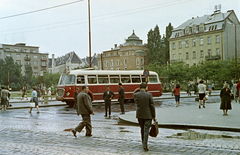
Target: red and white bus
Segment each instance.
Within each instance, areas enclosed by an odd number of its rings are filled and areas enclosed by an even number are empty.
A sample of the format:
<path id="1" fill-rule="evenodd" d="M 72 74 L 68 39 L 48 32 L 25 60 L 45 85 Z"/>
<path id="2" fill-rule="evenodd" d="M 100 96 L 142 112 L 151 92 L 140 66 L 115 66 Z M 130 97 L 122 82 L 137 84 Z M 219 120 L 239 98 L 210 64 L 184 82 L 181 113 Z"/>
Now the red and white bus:
<path id="1" fill-rule="evenodd" d="M 81 87 L 85 85 L 89 87 L 89 94 L 92 100 L 103 100 L 103 93 L 106 89 L 106 86 L 109 85 L 111 90 L 115 93 L 115 99 L 119 98 L 118 97 L 118 89 L 119 91 L 118 83 L 121 82 L 125 91 L 125 100 L 133 99 L 133 94 L 139 91 L 139 84 L 146 81 L 146 80 L 143 74 L 143 70 L 116 71 L 94 70 L 84 69 L 79 70 L 73 70 L 69 71 L 65 74 L 62 74 L 59 80 L 58 87 L 57 85 L 56 99 L 65 102 L 69 105 L 73 105 L 74 101 L 73 95 L 77 88 L 79 88 L 79 92 L 81 91 Z M 161 84 L 159 80 L 158 74 L 150 70 L 148 80 L 147 86 L 148 84 L 148 92 L 152 93 L 153 97 L 158 97 L 162 95 L 162 89 Z"/>

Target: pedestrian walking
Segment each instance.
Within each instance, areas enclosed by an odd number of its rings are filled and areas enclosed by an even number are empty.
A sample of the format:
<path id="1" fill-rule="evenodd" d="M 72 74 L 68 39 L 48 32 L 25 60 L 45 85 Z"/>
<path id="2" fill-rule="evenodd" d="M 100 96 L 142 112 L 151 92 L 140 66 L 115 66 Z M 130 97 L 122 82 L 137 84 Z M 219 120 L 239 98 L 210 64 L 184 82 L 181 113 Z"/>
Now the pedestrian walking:
<path id="1" fill-rule="evenodd" d="M 188 96 L 191 96 L 191 92 L 192 86 L 190 82 L 188 82 L 187 90 Z"/>
<path id="2" fill-rule="evenodd" d="M 202 104 L 204 109 L 205 107 L 205 101 L 203 100 L 206 95 L 206 85 L 204 85 L 202 79 L 199 83 L 198 87 L 199 99 L 199 109 L 201 109 L 201 106 Z"/>
<path id="3" fill-rule="evenodd" d="M 30 101 L 35 103 L 35 107 L 37 108 L 37 113 L 39 113 L 39 108 L 38 103 L 37 92 L 35 87 L 33 87 L 32 90 L 31 98 Z M 29 113 L 33 112 L 32 111 L 32 108 L 34 107 L 30 107 L 30 109 Z"/>
<path id="4" fill-rule="evenodd" d="M 38 84 L 36 88 L 38 100 L 39 101 L 41 96 L 40 87 Z"/>
<path id="5" fill-rule="evenodd" d="M 115 94 L 110 90 L 110 86 L 109 85 L 105 88 L 107 89 L 103 94 L 103 99 L 105 103 L 105 115 L 103 116 L 107 117 L 107 112 L 109 108 L 109 118 L 111 115 L 111 101 L 115 96 Z"/>
<path id="6" fill-rule="evenodd" d="M 6 111 L 8 103 L 9 98 L 8 100 L 9 90 L 8 92 L 7 87 L 2 87 L 1 96 L 1 110 L 4 111 L 2 110 Z"/>
<path id="7" fill-rule="evenodd" d="M 237 85 L 237 91 L 236 95 L 238 99 L 240 105 L 240 78 Z"/>
<path id="8" fill-rule="evenodd" d="M 50 97 L 51 95 L 51 86 L 49 84 L 47 91 L 47 96 Z"/>
<path id="9" fill-rule="evenodd" d="M 232 93 L 234 97 L 235 102 L 237 102 L 237 94 L 236 96 L 237 92 L 237 87 L 238 81 L 236 79 L 235 82 L 232 87 Z"/>
<path id="10" fill-rule="evenodd" d="M 164 90 L 166 93 L 166 82 L 164 82 L 163 85 Z"/>
<path id="11" fill-rule="evenodd" d="M 42 97 L 44 100 L 44 96 L 46 95 L 46 88 L 45 83 L 42 88 Z"/>
<path id="12" fill-rule="evenodd" d="M 231 94 L 232 96 L 231 91 L 228 87 L 228 84 L 226 83 L 220 93 L 221 101 L 220 109 L 224 110 L 223 111 L 223 116 L 227 116 L 228 114 L 227 115 L 228 110 L 231 110 L 232 109 L 231 104 Z"/>
<path id="13" fill-rule="evenodd" d="M 52 84 L 50 88 L 51 88 L 51 98 L 52 100 L 53 96 L 55 93 L 54 85 Z"/>
<path id="14" fill-rule="evenodd" d="M 181 89 L 180 84 L 176 84 L 176 86 L 173 90 L 174 96 L 175 94 L 176 107 L 178 107 L 180 103 L 180 91 Z"/>
<path id="15" fill-rule="evenodd" d="M 199 83 L 195 82 L 194 87 L 194 94 L 197 95 L 198 95 L 198 84 Z"/>
<path id="16" fill-rule="evenodd" d="M 81 132 L 84 127 L 86 128 L 86 132 L 85 136 L 89 137 L 92 136 L 92 130 L 91 119 L 90 114 L 94 115 L 93 109 L 92 106 L 92 102 L 90 96 L 89 97 L 88 92 L 89 90 L 87 86 L 82 86 L 82 91 L 78 94 L 77 101 L 77 115 L 80 115 L 81 113 L 82 118 L 82 122 L 80 123 L 79 124 L 76 128 L 72 129 L 71 130 L 71 131 L 76 138 L 76 132 Z"/>
<path id="17" fill-rule="evenodd" d="M 173 90 L 175 87 L 175 85 L 173 81 L 171 84 L 172 92 L 172 96 L 174 96 Z"/>
<path id="18" fill-rule="evenodd" d="M 146 87 L 148 86 L 144 83 L 141 83 L 140 86 L 140 91 L 134 94 L 134 100 L 137 107 L 136 113 L 136 117 L 138 120 L 141 130 L 141 136 L 142 144 L 144 151 L 148 151 L 148 142 L 149 130 L 151 126 L 152 122 L 152 120 L 156 121 L 155 114 L 155 108 L 152 95 L 151 93 L 146 92 Z"/>
<path id="19" fill-rule="evenodd" d="M 27 93 L 26 94 L 27 90 L 26 86 L 23 86 L 22 93 L 22 97 L 21 99 L 22 101 L 25 97 L 27 101 L 28 100 Z"/>
<path id="20" fill-rule="evenodd" d="M 77 97 L 79 93 L 79 88 L 76 88 L 76 91 L 75 91 L 73 96 L 74 98 L 74 102 L 75 100 L 73 108 L 77 108 Z"/>
<path id="21" fill-rule="evenodd" d="M 212 89 L 213 93 L 215 89 L 215 84 L 213 82 L 212 84 Z"/>
<path id="22" fill-rule="evenodd" d="M 119 83 L 118 86 L 119 86 L 118 97 L 119 105 L 120 103 L 121 113 L 119 114 L 125 114 L 124 103 L 124 88 L 122 87 L 122 83 Z"/>
<path id="23" fill-rule="evenodd" d="M 209 95 L 211 95 L 212 89 L 212 85 L 210 83 L 208 86 Z"/>

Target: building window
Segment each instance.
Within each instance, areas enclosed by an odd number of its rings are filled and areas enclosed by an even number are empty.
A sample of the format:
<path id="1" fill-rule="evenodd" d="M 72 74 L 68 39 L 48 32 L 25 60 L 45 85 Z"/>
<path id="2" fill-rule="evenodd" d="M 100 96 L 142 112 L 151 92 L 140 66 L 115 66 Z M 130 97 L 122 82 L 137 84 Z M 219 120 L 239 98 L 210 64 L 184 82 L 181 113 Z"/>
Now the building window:
<path id="1" fill-rule="evenodd" d="M 208 37 L 208 44 L 211 44 L 211 37 Z"/>
<path id="2" fill-rule="evenodd" d="M 37 70 L 39 68 L 37 66 L 33 66 L 35 67 L 33 68 Z"/>
<path id="3" fill-rule="evenodd" d="M 217 29 L 217 25 L 215 25 L 215 31 Z"/>
<path id="4" fill-rule="evenodd" d="M 10 48 L 5 48 L 5 51 L 10 51 Z"/>
<path id="5" fill-rule="evenodd" d="M 196 46 L 196 42 L 194 38 L 193 42 L 193 46 Z"/>
<path id="6" fill-rule="evenodd" d="M 203 58 L 204 56 L 203 50 L 201 50 L 200 53 L 200 57 Z"/>
<path id="7" fill-rule="evenodd" d="M 139 70 L 139 66 L 137 66 L 137 70 Z"/>
<path id="8" fill-rule="evenodd" d="M 19 49 L 14 49 L 15 52 L 19 52 Z"/>
<path id="9" fill-rule="evenodd" d="M 136 65 L 139 65 L 139 58 L 137 58 L 136 61 Z"/>
<path id="10" fill-rule="evenodd" d="M 216 42 L 220 42 L 219 37 L 219 35 L 217 35 L 216 38 Z"/>
<path id="11" fill-rule="evenodd" d="M 189 47 L 188 41 L 186 41 L 186 47 Z"/>
<path id="12" fill-rule="evenodd" d="M 115 61 L 111 60 L 111 66 L 114 66 L 114 62 Z"/>
<path id="13" fill-rule="evenodd" d="M 193 55 L 193 59 L 197 58 L 196 57 L 196 52 L 194 50 Z"/>
<path id="14" fill-rule="evenodd" d="M 196 28 L 193 28 L 193 33 L 196 33 Z"/>
<path id="15" fill-rule="evenodd" d="M 182 42 L 179 42 L 179 48 L 182 48 Z"/>
<path id="16" fill-rule="evenodd" d="M 204 30 L 202 26 L 201 25 L 200 30 L 202 32 Z"/>
<path id="17" fill-rule="evenodd" d="M 20 65 L 21 65 L 21 61 L 20 60 L 16 60 L 16 63 Z"/>
<path id="18" fill-rule="evenodd" d="M 34 50 L 31 52 L 35 53 L 38 51 Z"/>
<path id="19" fill-rule="evenodd" d="M 211 49 L 208 49 L 208 56 L 211 57 Z"/>
<path id="20" fill-rule="evenodd" d="M 203 45 L 203 38 L 200 38 L 200 45 Z"/>
<path id="21" fill-rule="evenodd" d="M 43 61 L 41 62 L 42 66 L 46 66 L 46 61 Z M 29 62 L 28 60 L 27 62 Z"/>
<path id="22" fill-rule="evenodd" d="M 127 70 L 127 67 L 124 67 L 124 70 Z"/>
<path id="23" fill-rule="evenodd" d="M 113 53 L 111 51 L 111 56 L 113 56 Z"/>
<path id="24" fill-rule="evenodd" d="M 144 65 L 144 60 L 145 59 L 141 58 L 141 65 Z"/>
<path id="25" fill-rule="evenodd" d="M 173 54 L 173 60 L 177 59 L 176 58 L 175 54 Z"/>
<path id="26" fill-rule="evenodd" d="M 38 64 L 38 61 L 34 61 L 34 64 Z"/>
<path id="27" fill-rule="evenodd" d="M 112 66 L 110 70 L 114 70 L 114 68 Z"/>
<path id="28" fill-rule="evenodd" d="M 124 65 L 127 65 L 127 59 L 125 57 L 124 61 Z"/>
<path id="29" fill-rule="evenodd" d="M 16 57 L 21 57 L 21 55 L 19 54 L 17 54 Z"/>
<path id="30" fill-rule="evenodd" d="M 120 64 L 120 60 L 116 60 L 116 66 L 119 66 Z"/>
<path id="31" fill-rule="evenodd" d="M 104 64 L 105 67 L 108 67 L 108 61 L 105 61 Z"/>
<path id="32" fill-rule="evenodd" d="M 216 53 L 219 57 L 220 53 L 220 49 L 218 47 L 216 50 Z"/>
<path id="33" fill-rule="evenodd" d="M 107 53 L 105 53 L 105 57 L 107 57 Z"/>
<path id="34" fill-rule="evenodd" d="M 186 55 L 186 59 L 189 59 L 189 53 L 187 51 Z"/>
<path id="35" fill-rule="evenodd" d="M 175 49 L 175 43 L 173 43 L 173 49 Z"/>
<path id="36" fill-rule="evenodd" d="M 33 58 L 38 58 L 38 56 L 36 55 L 34 55 Z"/>
<path id="37" fill-rule="evenodd" d="M 6 54 L 6 57 L 11 57 L 11 54 Z"/>
<path id="38" fill-rule="evenodd" d="M 98 64 L 99 69 L 101 69 L 102 68 L 101 61 L 99 61 Z"/>
<path id="39" fill-rule="evenodd" d="M 30 65 L 30 62 L 29 61 L 25 61 L 25 65 Z"/>
<path id="40" fill-rule="evenodd" d="M 182 61 L 182 53 L 180 53 L 179 56 L 179 60 Z"/>

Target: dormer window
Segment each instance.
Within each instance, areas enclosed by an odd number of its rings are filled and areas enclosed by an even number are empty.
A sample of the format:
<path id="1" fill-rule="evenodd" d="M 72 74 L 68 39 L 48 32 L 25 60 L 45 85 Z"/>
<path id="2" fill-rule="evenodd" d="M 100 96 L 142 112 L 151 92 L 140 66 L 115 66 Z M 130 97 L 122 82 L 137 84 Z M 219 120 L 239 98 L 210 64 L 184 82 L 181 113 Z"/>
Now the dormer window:
<path id="1" fill-rule="evenodd" d="M 212 30 L 214 30 L 214 26 L 212 26 Z"/>
<path id="2" fill-rule="evenodd" d="M 211 30 L 211 26 L 209 26 L 209 32 Z"/>
<path id="3" fill-rule="evenodd" d="M 217 25 L 215 25 L 215 31 L 217 29 Z"/>

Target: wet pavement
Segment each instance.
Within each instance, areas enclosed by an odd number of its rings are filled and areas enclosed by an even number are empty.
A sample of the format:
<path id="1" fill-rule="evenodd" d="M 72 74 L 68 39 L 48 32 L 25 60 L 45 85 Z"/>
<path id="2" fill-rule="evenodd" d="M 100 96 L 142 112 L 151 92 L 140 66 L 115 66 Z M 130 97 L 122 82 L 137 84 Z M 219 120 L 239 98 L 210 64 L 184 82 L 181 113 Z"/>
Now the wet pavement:
<path id="1" fill-rule="evenodd" d="M 94 105 L 95 116 L 92 116 L 93 136 L 91 137 L 85 137 L 85 130 L 78 134 L 76 139 L 69 130 L 77 125 L 81 121 L 81 117 L 76 115 L 75 109 L 65 106 L 43 107 L 40 108 L 40 114 L 36 113 L 36 109 L 33 109 L 32 114 L 28 114 L 28 109 L 11 109 L 7 111 L 0 111 L 0 154 L 22 154 L 26 155 L 39 154 L 61 154 L 65 155 L 76 154 L 144 154 L 208 154 L 240 154 L 240 133 L 236 132 L 200 130 L 192 130 L 159 129 L 160 133 L 156 138 L 149 137 L 149 152 L 143 152 L 140 137 L 140 128 L 136 126 L 130 126 L 119 124 L 118 119 L 120 108 L 118 104 L 112 105 L 112 118 L 104 118 L 104 105 Z M 161 99 L 155 101 L 156 107 L 159 108 L 165 108 L 174 107 L 175 105 L 174 99 Z M 181 98 L 181 106 L 189 106 L 197 104 L 194 100 L 194 98 Z M 135 106 L 132 102 L 124 105 L 127 112 L 135 110 Z M 212 99 L 208 104 L 210 104 L 218 101 L 218 97 Z"/>

